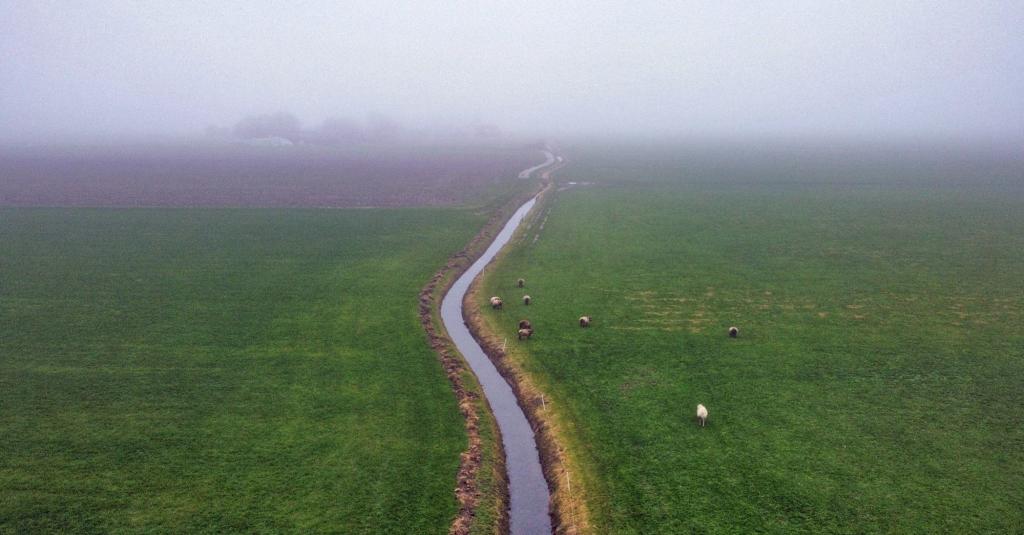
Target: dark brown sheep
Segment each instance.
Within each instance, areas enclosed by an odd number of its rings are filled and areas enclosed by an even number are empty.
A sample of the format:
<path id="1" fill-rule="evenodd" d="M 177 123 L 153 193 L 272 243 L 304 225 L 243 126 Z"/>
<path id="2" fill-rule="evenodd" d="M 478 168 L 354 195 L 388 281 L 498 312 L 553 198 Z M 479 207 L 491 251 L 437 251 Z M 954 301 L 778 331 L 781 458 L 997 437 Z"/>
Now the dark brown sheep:
<path id="1" fill-rule="evenodd" d="M 519 321 L 518 326 L 519 329 L 532 329 L 532 326 L 529 320 L 524 319 Z"/>

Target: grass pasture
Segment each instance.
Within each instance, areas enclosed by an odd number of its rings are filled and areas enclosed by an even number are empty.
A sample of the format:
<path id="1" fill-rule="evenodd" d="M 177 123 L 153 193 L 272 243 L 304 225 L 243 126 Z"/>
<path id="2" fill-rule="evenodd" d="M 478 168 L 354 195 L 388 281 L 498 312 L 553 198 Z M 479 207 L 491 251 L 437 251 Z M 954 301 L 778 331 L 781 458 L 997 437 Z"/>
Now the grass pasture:
<path id="1" fill-rule="evenodd" d="M 457 508 L 452 490 L 466 436 L 454 396 L 435 354 L 428 347 L 416 314 L 417 292 L 452 252 L 460 249 L 487 218 L 467 209 L 414 208 L 393 210 L 215 209 L 5 209 L 0 213 L 0 532 L 263 532 L 446 533 Z"/>
<path id="2" fill-rule="evenodd" d="M 1020 166 L 943 156 L 755 155 L 748 160 L 679 151 L 607 147 L 575 153 L 559 180 L 593 182 L 558 192 L 515 248 L 489 270 L 481 296 L 508 296 L 505 311 L 484 314 L 513 347 L 511 355 L 547 394 L 586 493 L 595 533 L 878 532 L 1018 532 L 1024 529 L 1024 181 Z M 528 342 L 514 342 L 515 322 L 528 317 L 537 332 Z M 711 410 L 708 428 L 697 428 L 692 413 L 699 402 Z M 594 327 L 580 330 L 575 321 L 582 314 L 594 315 Z M 729 325 L 741 328 L 738 340 L 725 336 Z M 523 308 L 517 297 L 530 293 L 534 304 Z M 527 280 L 525 291 L 513 287 L 519 276 Z"/>

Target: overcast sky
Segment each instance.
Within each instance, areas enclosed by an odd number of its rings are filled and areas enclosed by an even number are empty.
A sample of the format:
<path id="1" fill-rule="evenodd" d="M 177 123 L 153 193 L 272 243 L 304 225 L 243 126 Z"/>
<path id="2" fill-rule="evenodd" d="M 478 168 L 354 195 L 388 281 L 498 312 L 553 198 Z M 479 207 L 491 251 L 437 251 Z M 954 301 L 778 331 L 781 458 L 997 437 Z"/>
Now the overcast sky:
<path id="1" fill-rule="evenodd" d="M 311 126 L 329 116 L 361 118 L 370 112 L 382 112 L 408 125 L 494 123 L 506 130 L 557 136 L 583 132 L 609 134 L 917 136 L 1024 140 L 1024 1 L 834 2 L 830 1 L 710 2 L 437 2 L 337 1 L 153 2 L 3 0 L 0 4 L 0 139 L 199 132 L 210 123 L 228 126 L 250 114 L 289 110 Z"/>

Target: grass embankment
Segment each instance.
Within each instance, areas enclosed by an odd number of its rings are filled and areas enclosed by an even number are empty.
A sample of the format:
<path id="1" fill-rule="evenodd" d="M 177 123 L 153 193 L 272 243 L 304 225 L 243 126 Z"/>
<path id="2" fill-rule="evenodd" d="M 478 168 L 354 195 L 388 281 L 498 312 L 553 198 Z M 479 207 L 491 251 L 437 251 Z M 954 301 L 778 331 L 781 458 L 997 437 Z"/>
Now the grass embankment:
<path id="1" fill-rule="evenodd" d="M 808 172 L 808 166 L 782 166 L 765 175 L 729 171 L 732 161 L 696 169 L 668 156 L 656 162 L 593 154 L 579 156 L 561 179 L 597 182 L 560 192 L 523 241 L 488 271 L 477 302 L 511 347 L 508 357 L 546 394 L 546 408 L 564 436 L 574 486 L 582 483 L 595 533 L 772 532 L 1016 532 L 1024 526 L 1024 189 L 1017 183 L 972 176 L 934 178 L 930 171 L 857 183 L 856 178 Z M 528 342 L 515 341 L 515 323 L 524 317 L 532 321 L 537 334 Z M 697 427 L 693 414 L 698 402 L 711 410 L 708 428 Z M 498 314 L 485 307 L 488 295 L 506 296 L 506 309 Z M 581 330 L 575 321 L 582 314 L 594 315 L 593 327 Z M 740 339 L 725 336 L 729 325 L 740 326 Z M 523 292 L 534 297 L 529 308 L 518 303 Z M 527 280 L 524 291 L 513 287 L 519 276 Z M 647 161 L 651 175 L 638 168 Z"/>
<path id="2" fill-rule="evenodd" d="M 116 532 L 121 531 L 271 531 L 369 533 L 446 533 L 458 509 L 452 490 L 466 438 L 463 421 L 440 363 L 425 341 L 414 307 L 422 284 L 485 223 L 485 215 L 462 209 L 344 210 L 211 210 L 5 209 L 0 216 L 0 450 L 0 531 Z"/>

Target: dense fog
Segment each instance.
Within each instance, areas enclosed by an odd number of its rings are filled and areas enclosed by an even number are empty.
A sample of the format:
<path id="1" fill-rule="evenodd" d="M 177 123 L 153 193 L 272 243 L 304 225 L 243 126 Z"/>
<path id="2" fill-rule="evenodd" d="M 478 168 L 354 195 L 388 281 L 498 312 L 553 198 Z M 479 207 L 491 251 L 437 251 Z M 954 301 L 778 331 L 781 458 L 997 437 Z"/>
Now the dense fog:
<path id="1" fill-rule="evenodd" d="M 498 137 L 506 135 L 823 138 L 921 138 L 1015 145 L 1024 137 L 1024 3 L 1017 1 L 973 2 L 821 2 L 814 0 L 752 5 L 747 2 L 411 2 L 218 2 L 212 3 L 16 0 L 0 3 L 0 140 L 6 143 L 192 136 L 277 136 L 331 143 L 394 137 L 407 133 L 443 132 L 473 137 Z"/>

